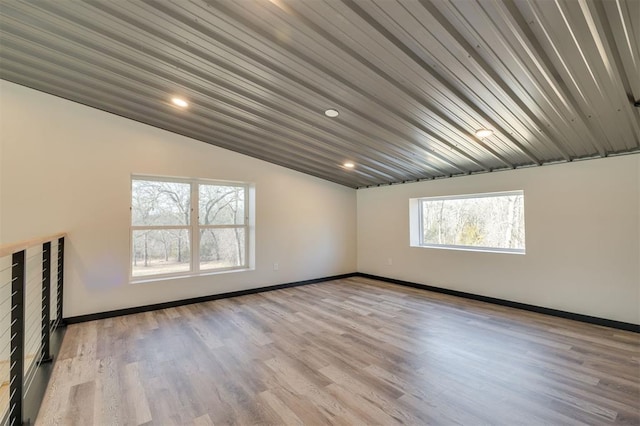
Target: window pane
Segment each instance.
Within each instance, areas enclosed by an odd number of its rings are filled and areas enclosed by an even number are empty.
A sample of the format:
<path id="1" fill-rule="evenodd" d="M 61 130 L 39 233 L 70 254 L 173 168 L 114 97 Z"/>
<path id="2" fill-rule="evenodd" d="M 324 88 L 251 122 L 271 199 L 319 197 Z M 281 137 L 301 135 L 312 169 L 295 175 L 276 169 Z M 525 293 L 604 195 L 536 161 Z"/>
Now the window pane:
<path id="1" fill-rule="evenodd" d="M 464 246 L 524 250 L 525 246 L 524 203 L 524 194 L 506 194 L 498 195 L 446 199 L 422 200 L 422 218 L 423 244 Z"/>
<path id="2" fill-rule="evenodd" d="M 182 183 L 141 180 L 132 180 L 132 225 L 137 226 L 153 226 L 170 225 L 174 226 L 189 225 L 190 221 L 190 183 Z"/>
<path id="3" fill-rule="evenodd" d="M 245 191 L 244 187 L 232 186 L 209 185 L 199 184 L 199 221 L 200 225 L 225 225 L 244 224 L 245 220 L 244 203 Z"/>
<path id="4" fill-rule="evenodd" d="M 177 229 L 175 230 L 133 230 L 132 276 L 136 277 L 181 272 L 188 272 L 190 269 L 190 241 L 188 229 Z"/>
<path id="5" fill-rule="evenodd" d="M 209 228 L 200 230 L 200 269 L 203 270 L 243 266 L 245 262 L 244 258 L 245 254 L 245 228 L 233 228 L 213 229 Z"/>

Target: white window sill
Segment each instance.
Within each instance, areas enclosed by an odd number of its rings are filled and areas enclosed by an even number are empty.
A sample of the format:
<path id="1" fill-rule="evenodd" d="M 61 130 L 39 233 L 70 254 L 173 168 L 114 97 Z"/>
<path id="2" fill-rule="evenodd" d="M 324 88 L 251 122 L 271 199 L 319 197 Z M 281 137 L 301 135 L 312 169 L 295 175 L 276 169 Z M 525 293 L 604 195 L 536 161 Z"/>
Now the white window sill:
<path id="1" fill-rule="evenodd" d="M 493 248 L 479 247 L 465 246 L 443 245 L 429 245 L 431 244 L 416 245 L 412 244 L 411 247 L 433 249 L 454 250 L 459 251 L 482 252 L 502 254 L 506 254 L 525 255 L 527 251 L 518 249 L 507 249 Z"/>
<path id="2" fill-rule="evenodd" d="M 161 281 L 174 280 L 207 276 L 226 274 L 232 273 L 245 272 L 254 270 L 256 268 L 240 268 L 236 269 L 230 269 L 210 271 L 205 271 L 198 273 L 189 273 L 177 275 L 165 276 L 148 276 L 137 278 L 130 278 L 129 284 L 140 284 L 151 283 Z"/>

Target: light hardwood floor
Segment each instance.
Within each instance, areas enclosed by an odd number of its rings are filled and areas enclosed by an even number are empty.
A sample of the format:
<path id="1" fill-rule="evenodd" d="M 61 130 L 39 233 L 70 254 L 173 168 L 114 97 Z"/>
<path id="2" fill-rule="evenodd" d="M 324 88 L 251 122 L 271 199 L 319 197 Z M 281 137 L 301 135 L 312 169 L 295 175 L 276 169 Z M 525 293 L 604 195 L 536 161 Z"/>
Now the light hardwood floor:
<path id="1" fill-rule="evenodd" d="M 0 360 L 0 420 L 8 409 L 9 385 L 10 372 L 9 369 L 10 365 L 8 360 Z"/>
<path id="2" fill-rule="evenodd" d="M 2 419 L 8 410 L 9 404 L 9 381 L 2 381 L 0 384 L 0 419 Z"/>
<path id="3" fill-rule="evenodd" d="M 91 425 L 330 424 L 507 424 L 640 424 L 640 335 L 360 278 L 348 279 L 73 325 L 69 327 L 36 425 Z"/>

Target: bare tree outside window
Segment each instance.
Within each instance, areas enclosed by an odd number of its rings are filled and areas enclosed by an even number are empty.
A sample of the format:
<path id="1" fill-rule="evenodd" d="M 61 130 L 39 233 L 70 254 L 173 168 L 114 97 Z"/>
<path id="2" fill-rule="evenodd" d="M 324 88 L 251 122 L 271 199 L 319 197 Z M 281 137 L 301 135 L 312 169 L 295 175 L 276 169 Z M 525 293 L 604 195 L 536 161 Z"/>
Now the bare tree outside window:
<path id="1" fill-rule="evenodd" d="M 200 243 L 200 269 L 236 267 L 244 264 L 245 242 L 244 228 L 245 218 L 245 188 L 234 186 L 206 185 L 199 185 L 199 218 L 201 230 Z"/>
<path id="2" fill-rule="evenodd" d="M 478 194 L 470 196 L 429 198 L 420 200 L 421 226 L 421 245 L 429 246 L 470 247 L 488 249 L 497 249 L 524 253 L 525 247 L 524 195 L 521 191 L 515 192 L 491 194 Z"/>
<path id="3" fill-rule="evenodd" d="M 132 278 L 160 275 L 171 275 L 242 267 L 246 266 L 246 257 L 247 219 L 246 214 L 245 185 L 216 184 L 197 181 L 144 178 L 132 178 L 131 230 L 132 248 L 131 260 L 132 266 Z"/>

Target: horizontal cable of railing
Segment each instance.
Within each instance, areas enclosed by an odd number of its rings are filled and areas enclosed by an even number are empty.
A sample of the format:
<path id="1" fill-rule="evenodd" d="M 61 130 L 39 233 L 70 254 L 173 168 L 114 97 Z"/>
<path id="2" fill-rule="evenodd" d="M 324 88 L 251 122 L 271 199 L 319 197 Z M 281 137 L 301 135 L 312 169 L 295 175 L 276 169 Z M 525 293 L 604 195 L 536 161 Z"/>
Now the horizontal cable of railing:
<path id="1" fill-rule="evenodd" d="M 52 360 L 51 345 L 52 335 L 63 322 L 64 245 L 66 234 L 59 233 L 51 235 L 0 246 L 0 341 L 0 426 L 10 426 L 28 424 L 35 419 L 26 419 L 25 406 L 25 399 L 31 396 L 32 386 L 42 367 Z"/>

